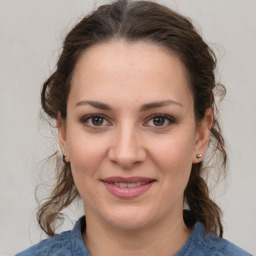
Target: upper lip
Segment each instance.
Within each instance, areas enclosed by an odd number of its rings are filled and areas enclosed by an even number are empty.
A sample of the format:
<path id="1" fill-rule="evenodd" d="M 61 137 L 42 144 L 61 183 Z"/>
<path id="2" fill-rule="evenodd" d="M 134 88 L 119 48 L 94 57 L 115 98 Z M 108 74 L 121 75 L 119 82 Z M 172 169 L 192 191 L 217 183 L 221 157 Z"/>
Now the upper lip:
<path id="1" fill-rule="evenodd" d="M 155 179 L 144 177 L 128 177 L 112 176 L 114 177 L 110 177 L 102 179 L 101 180 L 101 181 L 109 183 L 129 183 L 144 182 L 148 182 L 155 181 Z"/>

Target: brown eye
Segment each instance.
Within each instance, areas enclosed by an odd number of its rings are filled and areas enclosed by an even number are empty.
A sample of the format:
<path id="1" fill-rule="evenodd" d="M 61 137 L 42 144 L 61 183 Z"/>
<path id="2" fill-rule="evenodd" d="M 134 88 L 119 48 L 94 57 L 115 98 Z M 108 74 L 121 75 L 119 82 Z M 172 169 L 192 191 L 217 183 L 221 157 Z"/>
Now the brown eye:
<path id="1" fill-rule="evenodd" d="M 163 126 L 164 125 L 166 120 L 165 119 L 164 117 L 155 117 L 153 120 L 154 125 L 157 126 Z"/>
<path id="2" fill-rule="evenodd" d="M 87 126 L 88 127 L 95 128 L 99 127 L 98 128 L 105 126 L 109 126 L 110 124 L 105 117 L 100 115 L 94 114 L 93 115 L 89 115 L 81 119 L 81 122 Z"/>
<path id="3" fill-rule="evenodd" d="M 163 114 L 158 114 L 151 116 L 151 117 L 144 125 L 153 127 L 166 128 L 167 128 L 172 125 L 176 123 L 176 119 L 173 117 L 169 115 Z"/>
<path id="4" fill-rule="evenodd" d="M 104 121 L 104 118 L 102 117 L 93 117 L 92 116 L 91 121 L 94 126 L 99 126 L 103 125 Z"/>

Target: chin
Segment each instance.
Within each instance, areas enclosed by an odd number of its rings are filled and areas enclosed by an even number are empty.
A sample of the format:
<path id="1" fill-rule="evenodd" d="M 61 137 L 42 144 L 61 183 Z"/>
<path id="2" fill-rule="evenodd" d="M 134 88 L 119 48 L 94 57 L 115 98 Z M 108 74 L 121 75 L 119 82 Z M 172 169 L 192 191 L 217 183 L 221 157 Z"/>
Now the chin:
<path id="1" fill-rule="evenodd" d="M 148 225 L 152 222 L 152 216 L 150 216 L 146 213 L 145 212 L 141 212 L 137 209 L 132 209 L 130 210 L 124 209 L 122 210 L 117 212 L 116 215 L 112 210 L 109 217 L 111 217 L 105 220 L 112 226 L 118 229 L 126 231 L 130 231 L 137 230 L 143 228 Z"/>

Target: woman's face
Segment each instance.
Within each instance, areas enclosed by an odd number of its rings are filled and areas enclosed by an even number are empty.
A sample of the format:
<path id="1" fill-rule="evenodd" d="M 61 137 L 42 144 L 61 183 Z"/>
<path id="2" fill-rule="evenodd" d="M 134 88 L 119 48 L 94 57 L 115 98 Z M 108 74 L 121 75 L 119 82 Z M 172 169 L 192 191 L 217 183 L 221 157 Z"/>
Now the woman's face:
<path id="1" fill-rule="evenodd" d="M 209 130 L 211 123 L 211 113 L 197 126 L 195 122 L 193 97 L 188 83 L 185 68 L 179 58 L 162 48 L 151 43 L 141 42 L 129 43 L 122 41 L 113 41 L 97 45 L 89 49 L 82 55 L 75 68 L 67 105 L 67 120 L 58 120 L 61 149 L 67 154 L 66 161 L 70 161 L 72 172 L 76 186 L 83 200 L 85 212 L 87 219 L 94 219 L 99 223 L 103 223 L 121 229 L 136 229 L 150 226 L 161 222 L 165 223 L 182 219 L 183 199 L 183 193 L 189 179 L 192 163 L 199 162 L 195 154 L 204 154 L 209 137 Z"/>

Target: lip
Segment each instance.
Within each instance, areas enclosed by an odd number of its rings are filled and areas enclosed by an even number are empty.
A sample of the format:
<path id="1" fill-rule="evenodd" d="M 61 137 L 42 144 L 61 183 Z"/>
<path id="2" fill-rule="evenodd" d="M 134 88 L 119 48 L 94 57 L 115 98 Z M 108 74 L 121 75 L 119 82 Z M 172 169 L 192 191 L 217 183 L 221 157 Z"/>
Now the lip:
<path id="1" fill-rule="evenodd" d="M 115 196 L 124 199 L 131 199 L 139 196 L 143 194 L 151 188 L 151 187 L 156 181 L 155 179 L 144 177 L 122 177 L 116 176 L 114 177 L 109 177 L 101 180 L 109 192 Z M 136 183 L 143 183 L 139 185 L 134 187 L 121 187 L 115 184 L 116 183 L 129 183 L 127 184 Z"/>

